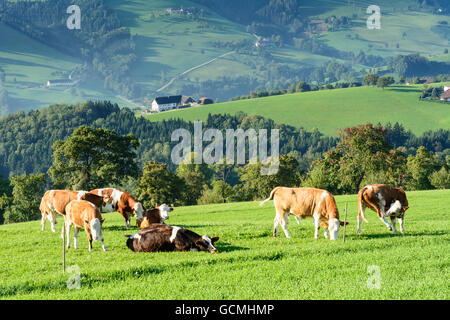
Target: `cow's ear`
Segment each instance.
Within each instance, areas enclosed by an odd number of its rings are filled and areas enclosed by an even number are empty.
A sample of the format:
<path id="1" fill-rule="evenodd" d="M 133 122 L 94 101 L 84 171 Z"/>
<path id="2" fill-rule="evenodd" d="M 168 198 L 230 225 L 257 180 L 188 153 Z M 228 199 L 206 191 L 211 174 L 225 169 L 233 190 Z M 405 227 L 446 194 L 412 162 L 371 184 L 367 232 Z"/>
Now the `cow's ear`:
<path id="1" fill-rule="evenodd" d="M 104 224 L 102 223 L 106 220 L 103 218 L 100 219 L 101 224 Z"/>
<path id="2" fill-rule="evenodd" d="M 171 206 L 170 211 L 173 211 L 175 209 L 172 207 Z"/>
<path id="3" fill-rule="evenodd" d="M 200 245 L 200 240 L 196 240 L 195 243 L 195 244 L 198 248 Z"/>
<path id="4" fill-rule="evenodd" d="M 342 226 L 350 224 L 348 223 L 350 222 L 345 222 L 345 223 L 342 221 L 340 221 L 340 225 Z"/>
<path id="5" fill-rule="evenodd" d="M 215 238 L 214 236 L 211 240 L 212 243 L 214 243 L 218 241 L 219 239 L 219 238 L 217 235 Z"/>

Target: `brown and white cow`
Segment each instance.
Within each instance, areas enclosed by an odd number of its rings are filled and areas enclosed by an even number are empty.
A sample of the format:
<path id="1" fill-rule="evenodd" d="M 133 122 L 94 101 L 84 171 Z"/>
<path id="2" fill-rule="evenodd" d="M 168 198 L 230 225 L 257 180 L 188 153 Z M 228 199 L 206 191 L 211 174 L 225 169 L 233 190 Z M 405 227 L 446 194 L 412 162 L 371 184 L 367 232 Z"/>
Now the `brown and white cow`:
<path id="1" fill-rule="evenodd" d="M 145 211 L 142 222 L 141 222 L 137 225 L 142 229 L 148 228 L 149 227 L 153 224 L 163 224 L 165 220 L 169 220 L 169 212 L 174 210 L 173 209 L 173 208 L 168 206 L 167 204 L 164 204 L 160 206 L 157 205 L 156 208 L 149 210 Z"/>
<path id="2" fill-rule="evenodd" d="M 127 240 L 126 243 L 128 248 L 135 252 L 146 252 L 169 251 L 206 251 L 212 253 L 218 253 L 218 250 L 214 247 L 214 243 L 219 240 L 219 237 L 215 237 L 211 238 L 207 235 L 201 236 L 190 230 L 164 224 L 154 224 L 147 228 L 142 230 L 131 236 L 127 236 Z"/>
<path id="3" fill-rule="evenodd" d="M 365 216 L 365 209 L 368 208 L 376 212 L 379 218 L 391 232 L 397 233 L 395 223 L 395 219 L 398 219 L 400 226 L 400 231 L 404 233 L 404 216 L 405 212 L 409 207 L 405 192 L 401 189 L 389 185 L 381 184 L 375 184 L 373 185 L 368 185 L 361 189 L 358 194 L 358 206 L 357 229 L 358 233 L 361 233 L 361 222 L 363 219 L 366 223 L 368 222 Z M 387 221 L 386 217 L 390 217 L 393 226 Z"/>
<path id="4" fill-rule="evenodd" d="M 40 209 L 42 217 L 41 221 L 42 229 L 41 227 L 42 232 L 45 228 L 46 219 L 48 218 L 51 223 L 51 230 L 56 233 L 55 223 L 56 225 L 56 218 L 57 214 L 65 215 L 65 208 L 71 201 L 76 200 L 84 200 L 88 201 L 92 203 L 99 208 L 111 202 L 111 199 L 107 196 L 102 197 L 85 191 L 56 190 L 49 190 L 45 192 L 40 204 Z"/>
<path id="5" fill-rule="evenodd" d="M 320 226 L 324 227 L 324 236 L 328 239 L 328 230 L 330 233 L 330 240 L 337 240 L 339 232 L 339 227 L 345 223 L 339 221 L 339 212 L 333 195 L 329 191 L 312 188 L 294 188 L 278 187 L 273 189 L 268 199 L 260 203 L 261 206 L 273 198 L 276 211 L 276 215 L 274 221 L 274 229 L 273 236 L 276 237 L 278 233 L 278 227 L 280 223 L 287 238 L 291 237 L 287 228 L 288 222 L 289 214 L 293 214 L 299 223 L 298 217 L 302 218 L 313 217 L 315 228 L 315 239 L 319 239 L 319 230 Z"/>
<path id="6" fill-rule="evenodd" d="M 67 248 L 70 248 L 70 230 L 72 225 L 74 225 L 74 248 L 78 250 L 78 233 L 81 228 L 85 229 L 89 242 L 89 251 L 92 251 L 92 240 L 97 241 L 101 241 L 103 250 L 107 251 L 104 241 L 102 227 L 104 220 L 101 215 L 100 211 L 95 205 L 90 202 L 82 200 L 74 200 L 69 203 L 66 208 L 65 223 L 67 238 Z M 64 228 L 62 230 L 62 235 L 63 237 Z"/>
<path id="7" fill-rule="evenodd" d="M 122 215 L 125 220 L 126 228 L 130 227 L 130 218 L 127 213 L 129 213 L 134 216 L 136 216 L 136 223 L 138 227 L 143 218 L 144 209 L 141 203 L 135 200 L 133 196 L 127 192 L 112 188 L 106 188 L 102 189 L 96 189 L 89 192 L 102 196 L 107 195 L 112 199 L 111 205 L 104 207 L 102 212 L 113 212 L 117 211 Z"/>

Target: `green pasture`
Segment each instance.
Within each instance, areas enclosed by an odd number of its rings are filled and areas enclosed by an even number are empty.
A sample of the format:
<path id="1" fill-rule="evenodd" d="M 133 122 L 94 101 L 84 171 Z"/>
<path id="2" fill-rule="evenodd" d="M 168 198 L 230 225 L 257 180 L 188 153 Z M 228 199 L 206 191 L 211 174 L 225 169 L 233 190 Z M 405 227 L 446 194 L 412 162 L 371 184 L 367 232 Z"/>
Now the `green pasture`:
<path id="1" fill-rule="evenodd" d="M 126 248 L 124 235 L 136 233 L 136 226 L 126 231 L 123 219 L 119 214 L 104 214 L 104 236 L 108 252 L 102 252 L 100 243 L 94 243 L 93 251 L 89 252 L 85 233 L 80 233 L 78 250 L 71 248 L 66 253 L 67 267 L 76 266 L 80 269 L 80 288 L 69 290 L 67 283 L 74 273 L 62 273 L 62 240 L 59 233 L 63 220 L 58 218 L 57 233 L 51 233 L 49 226 L 42 233 L 39 221 L 0 226 L 0 299 L 154 299 L 158 300 L 177 299 L 397 299 L 449 299 L 449 223 L 450 190 L 407 192 L 410 208 L 405 215 L 405 234 L 391 234 L 379 220 L 374 212 L 366 211 L 369 223 L 362 226 L 362 234 L 356 234 L 357 196 L 336 196 L 342 219 L 345 202 L 349 204 L 346 242 L 342 243 L 342 231 L 338 241 L 325 240 L 321 231 L 319 240 L 314 240 L 313 219 L 302 220 L 301 226 L 291 219 L 289 226 L 292 238 L 287 240 L 281 230 L 278 238 L 271 237 L 275 211 L 271 201 L 261 208 L 257 202 L 224 204 L 175 208 L 168 223 L 190 229 L 200 234 L 221 237 L 216 246 L 220 252 L 217 256 L 205 252 L 135 253 Z M 373 287 L 373 266 L 379 270 L 379 288 Z"/>
<path id="2" fill-rule="evenodd" d="M 291 125 L 295 127 L 303 127 L 309 130 L 316 128 L 326 135 L 336 135 L 339 129 L 367 122 L 385 124 L 399 122 L 416 134 L 420 134 L 424 131 L 450 127 L 450 105 L 441 103 L 418 101 L 422 90 L 422 85 L 412 86 L 395 86 L 383 89 L 372 87 L 364 87 L 328 90 L 291 94 L 254 99 L 236 101 L 172 111 L 146 116 L 149 120 L 158 121 L 179 118 L 189 121 L 200 120 L 206 120 L 209 113 L 214 114 L 234 114 L 240 110 L 248 114 L 256 114 L 272 119 L 276 122 Z"/>

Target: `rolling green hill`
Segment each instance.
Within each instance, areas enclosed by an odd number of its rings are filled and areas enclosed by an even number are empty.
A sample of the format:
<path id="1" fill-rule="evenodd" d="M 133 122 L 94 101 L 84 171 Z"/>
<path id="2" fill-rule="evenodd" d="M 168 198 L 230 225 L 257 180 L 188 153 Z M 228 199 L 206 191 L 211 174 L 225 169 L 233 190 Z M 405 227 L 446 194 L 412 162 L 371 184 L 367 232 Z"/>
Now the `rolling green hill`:
<path id="1" fill-rule="evenodd" d="M 246 94 L 257 86 L 276 86 L 277 80 L 284 81 L 296 78 L 296 71 L 321 66 L 332 59 L 353 68 L 355 72 L 369 70 L 368 66 L 318 53 L 300 49 L 290 42 L 284 43 L 282 47 L 271 47 L 264 49 L 269 56 L 265 58 L 257 54 L 250 54 L 225 46 L 216 46 L 217 41 L 222 44 L 246 42 L 252 46 L 259 36 L 248 32 L 246 24 L 237 22 L 212 6 L 201 5 L 202 1 L 177 0 L 129 1 L 105 0 L 105 5 L 118 15 L 122 26 L 130 29 L 136 46 L 137 62 L 129 69 L 129 76 L 138 84 L 141 94 L 130 101 L 104 88 L 104 80 L 89 73 L 75 90 L 49 88 L 41 86 L 49 79 L 67 78 L 74 69 L 84 65 L 84 61 L 63 54 L 24 35 L 0 22 L 0 31 L 2 38 L 0 45 L 0 65 L 6 72 L 5 88 L 10 98 L 10 112 L 39 108 L 54 103 L 72 103 L 94 99 L 108 99 L 131 108 L 148 104 L 156 95 L 187 94 L 191 91 L 214 98 L 219 97 L 222 101 L 237 95 Z M 377 4 L 382 8 L 382 30 L 368 30 L 366 26 L 368 15 L 365 10 L 372 2 L 347 0 L 302 1 L 300 8 L 303 17 L 323 20 L 333 15 L 350 17 L 353 22 L 352 27 L 332 31 L 329 25 L 327 33 L 315 34 L 316 41 L 338 51 L 358 53 L 361 49 L 367 54 L 385 57 L 416 52 L 426 56 L 440 56 L 448 45 L 446 26 L 437 24 L 441 21 L 450 23 L 449 16 L 433 14 L 430 8 L 423 8 L 415 1 L 404 0 L 398 1 L 379 0 Z M 201 18 L 166 13 L 168 8 L 196 8 L 203 11 Z M 239 77 L 249 77 L 237 85 L 232 82 Z M 218 82 L 213 90 L 204 84 L 208 82 Z M 437 61 L 448 61 L 448 57 L 438 57 Z M 239 0 L 232 3 L 237 6 Z M 298 34 L 299 39 L 305 35 Z M 223 90 L 225 97 L 220 96 Z M 165 89 L 157 91 L 166 85 Z"/>
<path id="2" fill-rule="evenodd" d="M 66 267 L 79 267 L 80 288 L 70 290 L 66 283 L 77 275 L 73 271 L 62 274 L 62 242 L 60 231 L 63 219 L 59 216 L 56 233 L 51 233 L 48 223 L 45 231 L 40 231 L 40 221 L 0 226 L 0 299 L 130 299 L 134 300 L 205 299 L 221 300 L 226 299 L 293 299 L 297 300 L 320 299 L 419 299 L 449 299 L 448 276 L 448 261 L 449 221 L 446 216 L 450 202 L 450 190 L 408 192 L 409 208 L 405 216 L 405 233 L 394 235 L 381 223 L 374 212 L 365 213 L 370 223 L 362 225 L 362 234 L 356 234 L 357 195 L 335 197 L 342 216 L 345 202 L 349 203 L 346 242 L 342 244 L 342 230 L 337 241 L 325 240 L 321 231 L 319 240 L 314 239 L 313 219 L 302 220 L 300 227 L 292 218 L 288 228 L 293 238 L 287 240 L 281 232 L 278 238 L 271 237 L 275 212 L 272 202 L 261 208 L 256 202 L 174 208 L 168 224 L 187 228 L 197 233 L 221 237 L 216 244 L 219 254 L 215 255 L 202 252 L 135 253 L 127 249 L 125 235 L 136 233 L 138 228 L 125 229 L 123 218 L 117 213 L 104 215 L 104 235 L 107 252 L 103 252 L 99 243 L 94 242 L 93 251 L 89 253 L 87 239 L 83 230 L 79 235 L 79 249 L 66 250 Z M 380 289 L 368 286 L 372 273 L 369 266 L 378 266 L 380 273 Z"/>
<path id="3" fill-rule="evenodd" d="M 240 110 L 248 114 L 256 114 L 273 119 L 275 122 L 287 124 L 297 127 L 301 126 L 309 130 L 315 128 L 327 135 L 336 135 L 339 129 L 367 122 L 385 124 L 399 122 L 416 134 L 420 134 L 428 130 L 434 130 L 440 128 L 450 128 L 450 106 L 447 104 L 419 101 L 421 85 L 414 86 L 396 86 L 383 89 L 372 87 L 366 87 L 326 90 L 292 94 L 247 100 L 222 103 L 160 113 L 146 116 L 150 120 L 154 121 L 181 118 L 187 121 L 206 120 L 209 113 L 214 114 L 225 113 L 234 114 Z"/>
<path id="4" fill-rule="evenodd" d="M 1 23 L 0 24 L 1 41 L 0 46 L 0 66 L 5 70 L 6 80 L 4 87 L 8 92 L 10 112 L 25 111 L 36 109 L 57 103 L 75 103 L 85 101 L 89 99 L 96 100 L 102 100 L 107 99 L 119 103 L 123 106 L 134 107 L 102 87 L 102 80 L 94 78 L 82 83 L 72 90 L 65 87 L 57 87 L 49 88 L 45 87 L 47 80 L 66 79 L 75 68 L 83 65 L 82 61 L 62 53 L 27 36 Z"/>

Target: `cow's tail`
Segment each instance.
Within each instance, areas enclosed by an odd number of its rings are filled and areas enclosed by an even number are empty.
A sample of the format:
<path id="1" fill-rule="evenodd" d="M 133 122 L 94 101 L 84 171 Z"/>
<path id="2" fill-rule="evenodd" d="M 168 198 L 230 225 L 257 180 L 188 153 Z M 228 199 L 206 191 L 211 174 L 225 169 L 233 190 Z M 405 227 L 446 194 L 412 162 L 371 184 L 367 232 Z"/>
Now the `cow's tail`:
<path id="1" fill-rule="evenodd" d="M 364 196 L 365 190 L 366 192 L 366 187 L 365 187 L 359 191 L 358 196 L 358 217 L 362 218 L 364 221 L 364 222 L 368 223 L 368 221 L 365 216 L 363 206 Z"/>
<path id="2" fill-rule="evenodd" d="M 276 187 L 278 188 L 273 189 L 270 194 L 269 198 L 268 198 L 265 200 L 259 203 L 261 204 L 258 205 L 262 206 L 269 201 L 272 200 L 274 193 L 281 187 Z"/>

